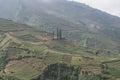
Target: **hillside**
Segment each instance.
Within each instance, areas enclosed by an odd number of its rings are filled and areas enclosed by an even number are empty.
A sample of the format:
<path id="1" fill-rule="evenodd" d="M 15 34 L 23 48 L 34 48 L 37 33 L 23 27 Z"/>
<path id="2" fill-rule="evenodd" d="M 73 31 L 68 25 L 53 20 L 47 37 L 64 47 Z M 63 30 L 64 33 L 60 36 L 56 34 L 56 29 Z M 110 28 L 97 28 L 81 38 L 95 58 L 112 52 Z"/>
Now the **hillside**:
<path id="1" fill-rule="evenodd" d="M 2 18 L 11 19 L 15 21 L 20 23 L 24 23 L 34 27 L 42 31 L 52 32 L 56 30 L 57 27 L 62 29 L 63 31 L 64 37 L 70 41 L 74 41 L 78 45 L 90 48 L 100 48 L 115 49 L 119 49 L 120 42 L 120 18 L 106 13 L 90 7 L 84 4 L 79 3 L 71 1 L 61 0 L 30 0 L 32 1 L 26 0 L 11 0 L 13 1 L 7 0 L 0 0 L 0 17 Z"/>
<path id="2" fill-rule="evenodd" d="M 29 26 L 22 24 L 17 23 L 10 20 L 2 19 L 0 19 L 0 69 L 0 78 L 3 80 L 8 80 L 6 79 L 13 80 L 42 80 L 46 79 L 53 80 L 60 78 L 63 80 L 70 80 L 68 79 L 75 80 L 73 79 L 79 80 L 79 78 L 91 80 L 96 79 L 101 79 L 107 78 L 112 80 L 119 79 L 119 57 L 120 57 L 119 53 L 115 50 L 110 50 L 112 51 L 107 50 L 107 49 L 102 52 L 102 50 L 90 50 L 83 47 L 76 46 L 75 44 L 65 39 L 61 40 L 55 39 L 53 40 L 52 34 L 47 32 L 39 31 Z M 83 75 L 88 75 L 87 77 L 81 76 Z M 108 68 L 105 68 L 107 64 L 108 66 L 109 64 Z M 113 64 L 117 64 L 114 67 Z M 87 71 L 85 72 L 81 72 L 85 70 Z M 105 73 L 101 72 L 103 71 L 107 72 Z"/>

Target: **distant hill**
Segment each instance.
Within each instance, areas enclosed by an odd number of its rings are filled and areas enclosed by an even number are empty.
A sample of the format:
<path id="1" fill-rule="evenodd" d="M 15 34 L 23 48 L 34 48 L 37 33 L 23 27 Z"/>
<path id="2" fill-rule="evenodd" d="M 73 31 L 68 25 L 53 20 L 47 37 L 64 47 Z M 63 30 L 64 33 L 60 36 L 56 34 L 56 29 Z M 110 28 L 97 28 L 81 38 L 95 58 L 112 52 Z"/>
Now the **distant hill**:
<path id="1" fill-rule="evenodd" d="M 32 26 L 42 31 L 53 32 L 51 31 L 56 31 L 56 29 L 57 27 L 62 29 L 63 31 L 64 37 L 65 37 L 69 40 L 75 41 L 77 44 L 78 45 L 91 48 L 106 48 L 119 49 L 120 41 L 120 18 L 101 11 L 90 7 L 84 4 L 71 1 L 63 0 L 0 0 L 0 17 L 2 18 L 11 19 L 15 21 L 20 23 L 24 23 Z"/>

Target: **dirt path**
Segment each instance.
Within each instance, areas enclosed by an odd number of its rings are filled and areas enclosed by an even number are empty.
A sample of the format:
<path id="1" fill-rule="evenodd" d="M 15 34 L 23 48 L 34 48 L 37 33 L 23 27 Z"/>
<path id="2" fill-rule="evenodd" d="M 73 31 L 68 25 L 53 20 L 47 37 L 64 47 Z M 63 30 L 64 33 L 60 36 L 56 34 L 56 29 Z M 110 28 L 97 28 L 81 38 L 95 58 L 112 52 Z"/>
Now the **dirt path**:
<path id="1" fill-rule="evenodd" d="M 21 44 L 21 42 L 16 38 L 11 35 L 11 33 L 6 33 L 7 37 L 8 37 L 15 42 Z"/>

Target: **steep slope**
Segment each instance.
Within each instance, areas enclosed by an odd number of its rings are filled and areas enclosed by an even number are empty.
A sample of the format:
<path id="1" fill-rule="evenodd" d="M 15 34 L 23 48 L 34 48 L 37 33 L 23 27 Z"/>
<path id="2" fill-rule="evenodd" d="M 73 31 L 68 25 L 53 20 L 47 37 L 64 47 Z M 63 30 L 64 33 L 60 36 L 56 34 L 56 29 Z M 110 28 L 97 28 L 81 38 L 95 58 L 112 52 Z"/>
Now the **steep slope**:
<path id="1" fill-rule="evenodd" d="M 104 12 L 102 12 L 96 9 L 94 9 L 84 4 L 79 3 L 70 1 L 62 0 L 20 0 L 11 0 L 13 1 L 7 0 L 0 0 L 0 17 L 14 20 L 15 21 L 27 24 L 33 26 L 38 29 L 49 32 L 55 31 L 57 27 L 61 28 L 63 31 L 64 37 L 66 37 L 66 38 L 76 42 L 80 45 L 85 47 L 94 48 L 106 48 L 119 49 L 120 33 L 120 18 L 115 16 L 113 16 Z"/>
<path id="2" fill-rule="evenodd" d="M 33 77 L 35 77 L 39 74 L 41 69 L 44 68 L 44 65 L 42 61 L 41 60 L 40 56 L 46 52 L 43 51 L 47 49 L 46 48 L 44 45 L 41 45 L 45 43 L 44 39 L 45 40 L 47 41 L 50 37 L 46 35 L 48 33 L 43 32 L 39 32 L 28 26 L 21 24 L 16 23 L 10 20 L 0 19 L 0 52 L 0 63 L 1 61 L 0 68 L 0 77 L 3 78 L 5 78 L 2 80 L 13 79 L 18 80 L 20 79 L 29 80 Z M 11 78 L 4 77 L 1 77 L 2 76 L 7 76 Z M 27 41 L 26 38 L 26 34 L 27 36 Z M 35 51 L 38 50 L 39 50 L 39 52 Z M 34 36 L 38 36 L 37 38 Z M 35 45 L 33 44 L 38 43 Z M 44 36 L 45 35 L 47 36 Z M 42 37 L 43 36 L 45 37 Z M 40 42 L 42 43 L 39 43 Z"/>

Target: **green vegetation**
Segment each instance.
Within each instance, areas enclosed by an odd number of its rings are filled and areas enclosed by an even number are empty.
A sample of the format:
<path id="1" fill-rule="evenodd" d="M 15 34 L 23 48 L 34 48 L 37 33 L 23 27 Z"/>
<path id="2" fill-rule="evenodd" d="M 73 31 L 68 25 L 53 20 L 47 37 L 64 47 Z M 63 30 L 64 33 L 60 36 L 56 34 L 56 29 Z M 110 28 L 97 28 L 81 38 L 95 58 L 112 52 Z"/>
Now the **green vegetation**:
<path id="1" fill-rule="evenodd" d="M 47 54 L 47 50 L 46 52 L 47 48 L 45 45 L 37 45 L 26 43 L 23 44 L 28 47 L 28 49 L 32 50 L 33 51 L 37 54 L 39 55 L 37 56 L 41 55 L 43 55 Z"/>
<path id="2" fill-rule="evenodd" d="M 4 51 L 0 51 L 0 70 L 3 70 L 7 62 L 6 56 L 6 52 Z"/>
<path id="3" fill-rule="evenodd" d="M 54 39 L 53 41 L 52 34 L 50 33 L 39 31 L 38 31 L 32 28 L 25 25 L 18 24 L 16 23 L 12 23 L 12 21 L 2 20 L 0 19 L 2 21 L 0 25 L 0 31 L 1 29 L 0 36 L 0 78 L 3 80 L 31 80 L 44 80 L 45 78 L 49 80 L 115 80 L 120 78 L 119 75 L 120 71 L 119 69 L 120 64 L 119 66 L 120 59 L 119 61 L 120 54 L 119 56 L 119 51 L 115 49 L 107 49 L 95 48 L 83 47 L 73 43 L 74 42 L 69 41 L 66 39 Z M 92 40 L 94 43 L 94 37 L 96 37 L 96 35 L 88 35 L 84 34 L 83 37 L 87 40 L 83 40 L 84 43 L 89 43 L 89 45 L 89 46 L 93 46 Z M 85 70 L 87 72 L 83 72 L 84 76 L 80 73 Z M 4 25 L 5 23 L 5 27 L 1 27 Z M 91 72 L 89 76 L 88 73 Z M 9 25 L 11 26 L 9 28 L 8 24 Z M 99 39 L 102 37 L 98 38 Z M 88 45 L 88 44 L 84 44 L 87 45 Z"/>
<path id="4" fill-rule="evenodd" d="M 64 52 L 64 53 L 71 53 L 71 54 L 75 54 L 77 49 L 76 47 L 71 47 L 72 45 L 71 46 L 69 46 L 67 44 L 69 44 L 70 45 L 71 43 L 70 44 L 63 40 L 55 40 L 53 42 L 54 45 L 52 45 L 50 46 L 51 49 L 54 49 L 61 52 Z M 65 45 L 66 44 L 66 45 Z M 74 46 L 74 45 L 73 45 Z"/>
<path id="5" fill-rule="evenodd" d="M 82 58 L 77 56 L 73 57 L 72 56 L 71 64 L 76 65 L 80 65 Z"/>
<path id="6" fill-rule="evenodd" d="M 26 35 L 20 36 L 17 38 L 22 39 L 25 41 L 31 41 L 36 42 L 40 40 L 35 37 L 29 34 Z"/>
<path id="7" fill-rule="evenodd" d="M 92 79 L 97 80 L 104 80 L 104 79 L 101 75 L 97 75 L 85 76 L 81 76 L 81 70 L 79 66 L 75 66 L 69 65 L 62 63 L 55 63 L 57 64 L 52 64 L 47 67 L 43 72 L 42 76 L 41 74 L 37 79 L 31 79 L 34 80 L 47 80 L 45 79 L 54 80 L 94 80 Z"/>
<path id="8" fill-rule="evenodd" d="M 46 3 L 42 2 L 42 0 L 38 2 L 39 1 L 30 0 L 32 1 L 28 3 L 27 0 L 16 1 L 12 1 L 12 2 L 8 0 L 6 1 L 2 0 L 0 4 L 1 5 L 0 10 L 1 10 L 0 15 L 0 17 L 9 19 L 32 26 L 37 29 L 41 31 L 44 31 L 52 33 L 54 30 L 54 33 L 57 28 L 61 28 L 63 31 L 64 37 L 67 39 L 74 41 L 76 41 L 78 45 L 91 48 L 102 48 L 119 49 L 120 42 L 119 41 L 120 37 L 119 33 L 120 35 L 120 18 L 115 16 L 110 15 L 106 13 L 100 11 L 96 9 L 94 9 L 84 4 L 73 2 L 65 0 L 55 0 L 51 2 L 53 3 L 48 3 L 46 6 Z M 12 24 L 10 20 L 5 21 L 4 19 L 0 20 L 1 27 L 0 30 L 3 29 L 5 29 L 2 31 L 6 31 L 6 28 L 7 30 L 9 25 L 9 30 L 13 30 L 17 29 L 14 27 L 20 25 L 15 23 L 14 21 Z M 8 4 L 10 5 L 5 6 L 6 2 L 10 3 Z M 19 26 L 19 31 L 21 28 L 21 26 Z M 35 40 L 33 39 L 29 38 L 29 40 Z"/>

